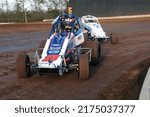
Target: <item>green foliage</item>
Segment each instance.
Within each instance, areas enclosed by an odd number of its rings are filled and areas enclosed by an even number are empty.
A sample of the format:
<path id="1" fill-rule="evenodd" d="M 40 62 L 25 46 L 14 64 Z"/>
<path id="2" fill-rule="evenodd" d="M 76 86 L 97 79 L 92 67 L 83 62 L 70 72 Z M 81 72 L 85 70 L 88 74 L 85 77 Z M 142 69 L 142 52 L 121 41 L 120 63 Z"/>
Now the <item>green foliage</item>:
<path id="1" fill-rule="evenodd" d="M 52 19 L 57 17 L 59 13 L 59 10 L 57 9 L 59 6 L 60 3 L 61 5 L 61 0 L 22 0 L 15 0 L 13 7 L 13 9 L 10 9 L 10 4 L 3 3 L 5 2 L 0 1 L 0 22 L 25 22 L 25 20 L 26 18 L 28 22 L 41 21 L 43 21 L 43 19 Z M 30 6 L 33 8 L 29 10 L 28 11 L 25 7 L 26 2 L 28 2 L 29 4 L 29 1 L 30 1 Z M 7 2 L 8 3 L 8 0 L 4 0 Z M 44 6 L 46 8 L 43 8 L 43 4 Z"/>
<path id="2" fill-rule="evenodd" d="M 59 12 L 56 10 L 50 10 L 45 12 L 41 11 L 37 12 L 38 11 L 32 11 L 26 12 L 28 22 L 41 21 L 43 21 L 43 19 L 51 19 L 56 17 L 57 15 L 58 17 Z M 13 12 L 11 11 L 7 13 L 0 13 L 0 22 L 25 22 L 25 12 Z"/>

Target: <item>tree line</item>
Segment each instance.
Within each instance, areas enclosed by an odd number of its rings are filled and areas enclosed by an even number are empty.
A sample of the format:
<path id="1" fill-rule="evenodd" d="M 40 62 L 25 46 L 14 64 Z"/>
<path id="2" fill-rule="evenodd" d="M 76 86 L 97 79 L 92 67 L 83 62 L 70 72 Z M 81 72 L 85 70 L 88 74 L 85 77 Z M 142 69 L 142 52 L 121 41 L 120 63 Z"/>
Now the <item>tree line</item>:
<path id="1" fill-rule="evenodd" d="M 44 19 L 48 19 L 55 18 L 62 10 L 66 9 L 66 1 L 64 0 L 14 0 L 13 2 L 9 2 L 9 0 L 0 0 L 0 22 L 25 22 L 42 21 Z"/>

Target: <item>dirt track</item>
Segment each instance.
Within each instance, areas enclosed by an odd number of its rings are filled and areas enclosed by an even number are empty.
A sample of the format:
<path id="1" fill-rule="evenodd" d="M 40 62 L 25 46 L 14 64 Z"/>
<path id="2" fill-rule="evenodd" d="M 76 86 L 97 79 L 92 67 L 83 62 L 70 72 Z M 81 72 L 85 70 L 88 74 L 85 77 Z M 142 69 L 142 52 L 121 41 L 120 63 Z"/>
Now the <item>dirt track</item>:
<path id="1" fill-rule="evenodd" d="M 103 56 L 101 62 L 98 66 L 90 66 L 90 80 L 85 81 L 81 81 L 77 79 L 77 72 L 73 71 L 70 73 L 66 74 L 62 77 L 60 77 L 56 74 L 52 74 L 48 75 L 40 76 L 37 74 L 28 79 L 18 79 L 15 72 L 15 63 L 16 57 L 19 52 L 33 52 L 38 46 L 40 40 L 47 38 L 49 29 L 49 23 L 43 23 L 24 25 L 26 24 L 8 25 L 0 25 L 0 99 L 137 99 L 140 87 L 135 88 L 138 90 L 132 90 L 134 86 L 127 87 L 129 85 L 136 85 L 134 83 L 140 81 L 141 84 L 142 80 L 137 79 L 139 78 L 144 78 L 138 76 L 140 71 L 139 63 L 146 60 L 146 65 L 150 58 L 150 20 L 143 20 L 121 21 L 103 21 L 102 24 L 105 31 L 109 33 L 112 32 L 117 32 L 119 36 L 119 44 L 115 45 L 111 45 L 110 42 L 106 43 L 102 45 Z M 123 96 L 121 95 L 121 91 L 126 91 L 127 95 Z M 133 84 L 130 82 L 134 82 Z"/>

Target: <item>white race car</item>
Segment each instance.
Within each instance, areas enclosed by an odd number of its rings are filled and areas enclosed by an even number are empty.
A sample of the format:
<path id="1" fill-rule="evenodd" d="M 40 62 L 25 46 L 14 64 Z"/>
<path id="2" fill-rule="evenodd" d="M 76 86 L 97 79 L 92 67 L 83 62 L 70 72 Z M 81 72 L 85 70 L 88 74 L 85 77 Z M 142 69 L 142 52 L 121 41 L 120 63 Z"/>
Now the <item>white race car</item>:
<path id="1" fill-rule="evenodd" d="M 114 43 L 115 44 L 117 40 L 117 38 L 112 38 L 112 34 L 111 37 L 107 35 L 107 34 L 103 29 L 101 25 L 96 17 L 91 15 L 85 15 L 87 16 L 82 16 L 81 20 L 83 24 L 87 25 L 88 26 L 92 29 L 91 30 L 89 33 L 90 33 L 89 37 L 90 35 L 92 39 L 92 37 L 99 39 L 97 40 L 105 40 L 106 42 L 107 39 L 111 39 L 112 43 Z M 114 35 L 113 33 L 113 37 L 116 37 L 115 33 Z"/>

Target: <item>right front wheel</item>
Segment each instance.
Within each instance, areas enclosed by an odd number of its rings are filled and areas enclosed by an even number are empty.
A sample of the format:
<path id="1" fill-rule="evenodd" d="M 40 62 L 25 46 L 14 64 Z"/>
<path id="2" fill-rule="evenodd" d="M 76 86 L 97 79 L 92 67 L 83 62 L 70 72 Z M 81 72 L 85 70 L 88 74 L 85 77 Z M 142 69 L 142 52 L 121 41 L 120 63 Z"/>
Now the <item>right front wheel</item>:
<path id="1" fill-rule="evenodd" d="M 88 55 L 84 54 L 81 54 L 79 58 L 79 75 L 78 73 L 79 77 L 78 75 L 79 79 L 84 80 L 89 79 L 89 59 Z"/>

